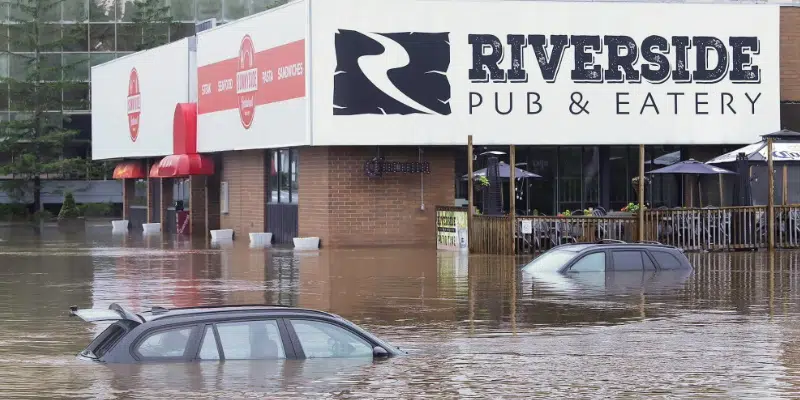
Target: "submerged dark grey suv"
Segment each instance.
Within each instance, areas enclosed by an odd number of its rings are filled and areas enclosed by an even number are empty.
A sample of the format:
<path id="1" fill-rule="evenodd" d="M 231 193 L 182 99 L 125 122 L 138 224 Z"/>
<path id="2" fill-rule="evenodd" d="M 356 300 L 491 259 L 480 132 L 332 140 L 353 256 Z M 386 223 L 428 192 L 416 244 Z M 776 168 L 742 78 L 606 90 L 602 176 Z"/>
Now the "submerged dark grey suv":
<path id="1" fill-rule="evenodd" d="M 107 309 L 79 309 L 71 306 L 70 313 L 88 322 L 113 321 L 111 325 L 93 340 L 86 349 L 79 354 L 79 358 L 107 363 L 174 362 L 217 360 L 296 359 L 335 357 L 368 357 L 382 358 L 405 353 L 339 316 L 320 311 L 290 307 L 254 305 L 184 308 L 168 309 L 156 307 L 149 311 L 136 314 L 117 304 L 113 304 Z"/>
<path id="2" fill-rule="evenodd" d="M 593 272 L 632 271 L 693 269 L 691 264 L 682 250 L 672 246 L 663 245 L 658 243 L 629 243 L 614 241 L 589 244 L 570 244 L 558 246 L 546 252 L 532 261 L 523 268 L 523 272 L 536 273 L 570 273 Z"/>

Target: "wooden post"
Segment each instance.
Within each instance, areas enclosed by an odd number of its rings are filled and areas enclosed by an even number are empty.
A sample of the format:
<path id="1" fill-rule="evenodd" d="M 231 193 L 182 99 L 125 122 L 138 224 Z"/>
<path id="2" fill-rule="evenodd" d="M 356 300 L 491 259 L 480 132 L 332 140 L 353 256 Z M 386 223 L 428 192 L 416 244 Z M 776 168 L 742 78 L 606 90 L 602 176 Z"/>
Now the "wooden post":
<path id="1" fill-rule="evenodd" d="M 509 199 L 509 210 L 512 232 L 512 247 L 511 245 L 512 254 L 516 254 L 516 180 L 516 168 L 515 145 L 511 144 L 510 147 L 509 160 L 510 164 Z"/>
<path id="2" fill-rule="evenodd" d="M 769 137 L 767 139 L 767 149 L 768 155 L 767 159 L 768 175 L 768 203 L 767 207 L 768 213 L 767 219 L 768 237 L 768 249 L 773 251 L 775 247 L 774 236 L 774 230 L 775 226 L 774 215 L 774 175 L 773 158 L 772 154 L 773 150 L 773 138 Z"/>
<path id="3" fill-rule="evenodd" d="M 724 178 L 722 174 L 718 174 L 719 190 L 719 205 L 720 207 L 724 207 Z"/>
<path id="4" fill-rule="evenodd" d="M 645 145 L 639 145 L 639 170 L 638 193 L 638 201 L 639 205 L 638 218 L 638 241 L 644 241 L 644 214 L 645 192 L 644 194 L 645 187 L 644 183 L 645 169 Z"/>
<path id="5" fill-rule="evenodd" d="M 470 233 L 473 225 L 474 203 L 474 180 L 473 175 L 474 171 L 473 138 L 471 134 L 468 137 L 467 151 L 468 171 L 468 213 L 467 228 L 468 242 L 471 249 L 474 242 Z"/>
<path id="6" fill-rule="evenodd" d="M 782 205 L 786 206 L 786 205 L 790 204 L 788 202 L 788 167 L 786 163 L 784 163 L 782 170 Z"/>

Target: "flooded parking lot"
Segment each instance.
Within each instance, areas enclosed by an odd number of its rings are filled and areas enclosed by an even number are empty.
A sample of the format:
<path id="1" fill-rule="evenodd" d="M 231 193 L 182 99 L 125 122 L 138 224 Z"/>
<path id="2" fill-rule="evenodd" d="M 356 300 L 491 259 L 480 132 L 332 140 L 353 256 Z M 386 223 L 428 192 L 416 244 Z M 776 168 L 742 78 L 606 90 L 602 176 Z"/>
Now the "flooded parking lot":
<path id="1" fill-rule="evenodd" d="M 200 243 L 152 238 L 111 236 L 107 227 L 90 227 L 85 234 L 63 234 L 54 228 L 35 233 L 31 228 L 0 228 L 0 398 L 332 398 L 639 398 L 643 396 L 709 398 L 797 398 L 800 388 L 800 253 L 691 254 L 696 270 L 687 276 L 605 277 L 599 279 L 536 281 L 518 271 L 526 259 L 473 256 L 429 250 L 351 250 L 298 253 L 282 249 L 248 249 L 246 240 L 220 249 Z M 410 356 L 386 360 L 326 360 L 173 364 L 111 367 L 76 361 L 75 356 L 101 329 L 67 316 L 68 306 L 106 307 L 114 301 L 133 307 L 268 303 L 316 308 L 337 313 L 410 352 Z"/>

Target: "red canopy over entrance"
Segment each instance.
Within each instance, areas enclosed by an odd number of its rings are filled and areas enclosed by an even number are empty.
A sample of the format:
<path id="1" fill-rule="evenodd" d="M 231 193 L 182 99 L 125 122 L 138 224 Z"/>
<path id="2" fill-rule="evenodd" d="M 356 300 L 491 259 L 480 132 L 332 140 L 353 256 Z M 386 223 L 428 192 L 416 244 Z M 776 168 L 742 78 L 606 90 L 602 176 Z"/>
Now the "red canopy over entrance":
<path id="1" fill-rule="evenodd" d="M 199 154 L 178 154 L 167 156 L 151 168 L 150 173 L 150 177 L 155 178 L 171 178 L 192 176 L 199 175 L 214 175 L 214 167 L 213 160 L 206 156 Z"/>
<path id="2" fill-rule="evenodd" d="M 123 162 L 116 166 L 113 172 L 113 179 L 141 179 L 146 177 L 145 171 L 140 162 Z"/>

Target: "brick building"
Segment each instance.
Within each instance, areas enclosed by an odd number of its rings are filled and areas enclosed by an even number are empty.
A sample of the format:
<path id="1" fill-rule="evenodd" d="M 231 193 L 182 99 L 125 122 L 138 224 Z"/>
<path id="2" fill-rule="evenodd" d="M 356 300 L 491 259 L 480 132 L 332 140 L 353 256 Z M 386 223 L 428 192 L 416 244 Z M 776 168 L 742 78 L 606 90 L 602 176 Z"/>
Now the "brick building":
<path id="1" fill-rule="evenodd" d="M 724 148 L 758 141 L 760 134 L 798 125 L 791 101 L 800 101 L 800 49 L 800 9 L 770 5 L 585 3 L 324 0 L 302 0 L 224 25 L 179 42 L 109 62 L 92 69 L 93 86 L 93 157 L 122 160 L 127 218 L 136 223 L 170 221 L 161 225 L 164 232 L 176 231 L 174 200 L 184 200 L 191 231 L 205 236 L 208 230 L 233 229 L 238 240 L 252 233 L 271 232 L 276 243 L 291 243 L 293 237 L 319 237 L 322 246 L 401 245 L 434 245 L 434 206 L 455 204 L 463 195 L 466 139 L 472 133 L 478 146 L 520 145 L 525 153 L 516 157 L 536 172 L 537 161 L 555 153 L 553 178 L 552 201 L 538 208 L 558 209 L 565 205 L 615 204 L 614 176 L 624 176 L 609 160 L 626 159 L 613 153 L 643 143 L 654 149 L 678 148 L 682 158 L 719 154 Z M 397 166 L 377 174 L 378 160 Z M 530 15 L 551 16 L 531 25 Z M 580 165 L 573 177 L 568 174 L 572 164 Z M 486 15 L 503 15 L 491 21 L 479 19 Z M 704 55 L 690 50 L 704 45 Z M 658 72 L 664 59 L 670 69 Z M 677 90 L 687 102 L 678 104 Z"/>

